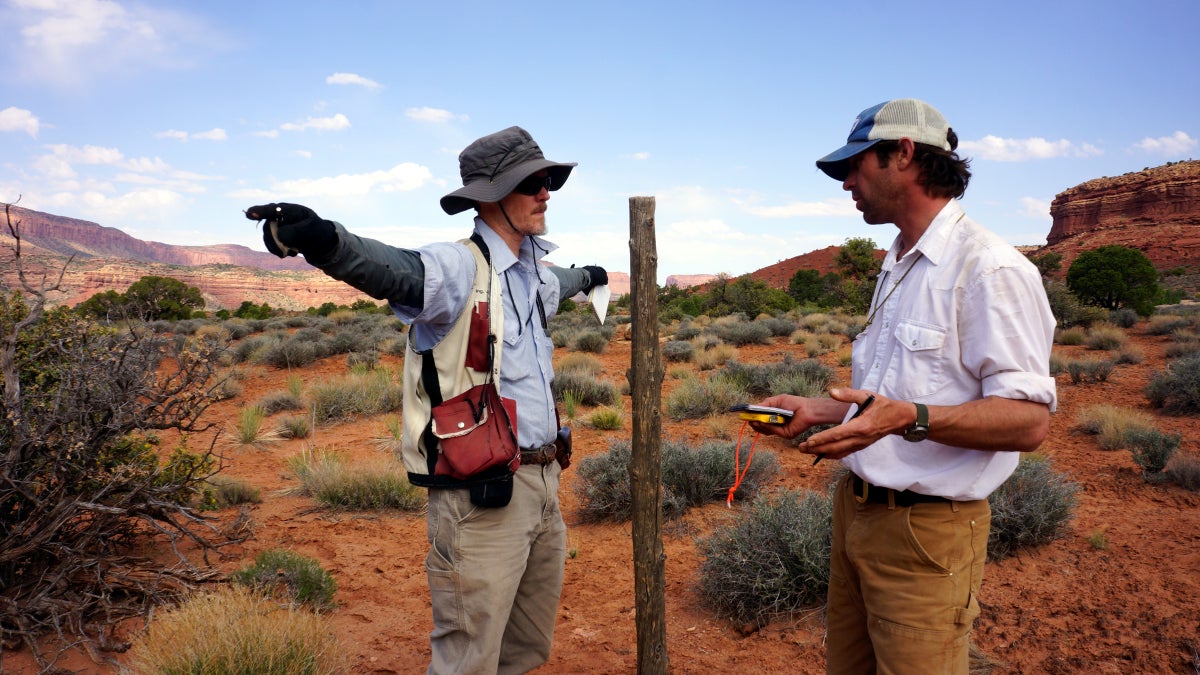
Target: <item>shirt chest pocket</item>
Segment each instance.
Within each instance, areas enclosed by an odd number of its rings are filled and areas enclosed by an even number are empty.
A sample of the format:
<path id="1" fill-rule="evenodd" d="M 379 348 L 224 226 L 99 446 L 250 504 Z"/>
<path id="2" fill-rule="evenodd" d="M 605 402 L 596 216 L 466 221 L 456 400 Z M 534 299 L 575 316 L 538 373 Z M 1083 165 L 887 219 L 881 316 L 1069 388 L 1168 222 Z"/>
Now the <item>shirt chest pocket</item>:
<path id="1" fill-rule="evenodd" d="M 906 319 L 898 322 L 893 335 L 896 345 L 886 379 L 889 391 L 902 400 L 916 400 L 933 394 L 945 386 L 945 370 L 947 331 L 941 327 Z"/>

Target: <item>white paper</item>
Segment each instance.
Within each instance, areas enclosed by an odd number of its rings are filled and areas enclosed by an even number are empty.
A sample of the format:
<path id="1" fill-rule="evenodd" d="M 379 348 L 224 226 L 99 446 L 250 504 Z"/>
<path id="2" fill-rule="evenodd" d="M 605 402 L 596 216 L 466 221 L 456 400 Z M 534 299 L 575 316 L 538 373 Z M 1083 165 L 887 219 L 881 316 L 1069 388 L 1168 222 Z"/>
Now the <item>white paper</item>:
<path id="1" fill-rule="evenodd" d="M 611 297 L 611 289 L 606 285 L 593 287 L 588 296 L 588 300 L 602 325 L 605 320 Z"/>

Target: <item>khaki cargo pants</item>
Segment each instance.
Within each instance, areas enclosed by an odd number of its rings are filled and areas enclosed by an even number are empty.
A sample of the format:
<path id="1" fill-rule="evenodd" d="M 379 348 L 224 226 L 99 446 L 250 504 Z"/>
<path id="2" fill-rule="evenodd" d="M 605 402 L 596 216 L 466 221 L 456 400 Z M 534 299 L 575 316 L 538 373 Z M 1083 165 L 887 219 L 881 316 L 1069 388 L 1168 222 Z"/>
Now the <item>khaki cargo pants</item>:
<path id="1" fill-rule="evenodd" d="M 522 465 L 515 475 L 511 503 L 501 508 L 479 508 L 470 503 L 467 489 L 430 489 L 426 532 L 431 546 L 425 562 L 432 601 L 434 628 L 431 634 L 432 657 L 428 674 L 468 673 L 523 673 L 544 663 L 549 658 L 558 605 L 562 589 L 566 549 L 566 530 L 559 508 L 558 492 L 560 469 L 556 462 L 544 466 Z"/>
<path id="2" fill-rule="evenodd" d="M 827 672 L 833 674 L 927 675 L 934 674 L 967 674 L 969 635 L 979 611 L 977 596 L 982 581 L 990 521 L 990 508 L 987 501 L 919 503 L 908 508 L 856 501 L 851 484 L 851 475 L 835 488 L 833 534 L 827 616 Z"/>

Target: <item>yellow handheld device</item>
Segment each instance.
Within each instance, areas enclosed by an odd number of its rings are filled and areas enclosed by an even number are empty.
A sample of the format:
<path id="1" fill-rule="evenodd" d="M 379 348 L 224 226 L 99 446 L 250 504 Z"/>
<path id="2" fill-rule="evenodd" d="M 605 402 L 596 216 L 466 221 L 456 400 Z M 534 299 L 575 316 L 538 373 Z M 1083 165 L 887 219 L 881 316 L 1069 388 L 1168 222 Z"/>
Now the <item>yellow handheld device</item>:
<path id="1" fill-rule="evenodd" d="M 730 408 L 729 412 L 738 412 L 740 419 L 779 425 L 789 423 L 794 411 L 774 407 L 749 404 L 742 404 Z"/>

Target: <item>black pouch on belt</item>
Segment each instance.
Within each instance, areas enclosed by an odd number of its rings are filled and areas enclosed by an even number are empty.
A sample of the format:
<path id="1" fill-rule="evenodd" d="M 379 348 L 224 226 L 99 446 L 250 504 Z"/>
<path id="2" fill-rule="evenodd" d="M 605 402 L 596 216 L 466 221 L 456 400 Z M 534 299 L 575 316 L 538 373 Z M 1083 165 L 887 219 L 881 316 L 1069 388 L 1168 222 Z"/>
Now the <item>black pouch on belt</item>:
<path id="1" fill-rule="evenodd" d="M 506 475 L 473 483 L 469 487 L 470 503 L 483 508 L 498 508 L 507 506 L 511 499 L 513 491 L 513 473 L 507 473 Z"/>

